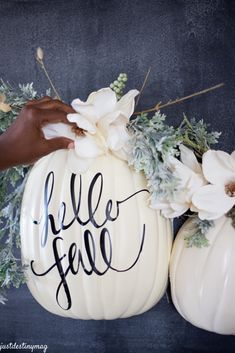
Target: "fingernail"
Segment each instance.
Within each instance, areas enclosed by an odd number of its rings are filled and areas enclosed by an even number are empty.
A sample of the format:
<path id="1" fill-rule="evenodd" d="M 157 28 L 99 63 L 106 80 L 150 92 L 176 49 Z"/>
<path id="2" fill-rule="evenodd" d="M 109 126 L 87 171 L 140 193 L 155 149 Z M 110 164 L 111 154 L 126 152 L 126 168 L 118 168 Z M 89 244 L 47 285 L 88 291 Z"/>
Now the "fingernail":
<path id="1" fill-rule="evenodd" d="M 74 149 L 74 142 L 70 142 L 67 147 L 67 149 Z"/>

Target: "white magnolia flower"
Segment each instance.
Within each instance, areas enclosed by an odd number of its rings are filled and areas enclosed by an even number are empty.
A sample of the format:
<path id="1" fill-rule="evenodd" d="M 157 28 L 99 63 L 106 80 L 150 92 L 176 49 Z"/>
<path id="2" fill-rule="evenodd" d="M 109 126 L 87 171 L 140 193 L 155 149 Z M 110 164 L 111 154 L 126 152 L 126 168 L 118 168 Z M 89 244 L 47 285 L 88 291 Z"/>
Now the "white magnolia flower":
<path id="1" fill-rule="evenodd" d="M 67 119 L 71 122 L 76 123 L 78 127 L 84 130 L 83 136 L 77 136 L 68 125 L 62 123 L 54 124 L 50 124 L 43 128 L 44 134 L 46 138 L 52 138 L 58 136 L 64 136 L 73 139 L 75 144 L 75 149 L 69 151 L 68 155 L 70 166 L 76 167 L 77 171 L 84 172 L 87 170 L 94 159 L 109 151 L 118 157 L 125 160 L 127 159 L 127 143 L 129 136 L 126 126 L 134 110 L 134 98 L 139 92 L 136 90 L 131 90 L 118 101 L 114 92 L 111 88 L 104 88 L 90 94 L 86 102 L 84 102 L 77 98 L 73 100 L 71 104 L 76 113 L 67 114 Z"/>
<path id="2" fill-rule="evenodd" d="M 192 199 L 193 193 L 199 188 L 206 183 L 206 182 L 202 174 L 201 166 L 198 162 L 193 152 L 188 148 L 183 145 L 180 145 L 180 150 L 181 154 L 180 156 L 181 162 L 177 158 L 171 157 L 169 159 L 169 166 L 172 171 L 175 177 L 179 179 L 179 186 L 177 191 L 170 197 L 165 198 L 157 201 L 152 204 L 152 208 L 160 209 L 165 217 L 170 218 L 178 217 L 184 213 L 189 209 L 193 210 Z"/>
<path id="3" fill-rule="evenodd" d="M 230 210 L 235 204 L 235 150 L 230 156 L 227 152 L 210 150 L 203 155 L 202 165 L 204 177 L 212 184 L 201 187 L 194 195 L 192 201 L 199 214 L 199 218 L 203 219 L 212 220 L 219 218 Z"/>

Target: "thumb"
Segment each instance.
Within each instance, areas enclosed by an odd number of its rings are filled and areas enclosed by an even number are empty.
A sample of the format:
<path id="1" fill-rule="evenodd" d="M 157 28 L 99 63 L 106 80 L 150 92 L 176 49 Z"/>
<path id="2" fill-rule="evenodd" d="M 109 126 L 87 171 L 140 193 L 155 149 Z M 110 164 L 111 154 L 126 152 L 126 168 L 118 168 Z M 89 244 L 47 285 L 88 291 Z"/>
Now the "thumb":
<path id="1" fill-rule="evenodd" d="M 49 140 L 47 140 L 47 144 L 49 152 L 53 152 L 60 149 L 67 149 L 72 147 L 70 146 L 73 146 L 74 141 L 68 138 L 64 137 L 59 137 L 57 138 L 53 138 Z"/>

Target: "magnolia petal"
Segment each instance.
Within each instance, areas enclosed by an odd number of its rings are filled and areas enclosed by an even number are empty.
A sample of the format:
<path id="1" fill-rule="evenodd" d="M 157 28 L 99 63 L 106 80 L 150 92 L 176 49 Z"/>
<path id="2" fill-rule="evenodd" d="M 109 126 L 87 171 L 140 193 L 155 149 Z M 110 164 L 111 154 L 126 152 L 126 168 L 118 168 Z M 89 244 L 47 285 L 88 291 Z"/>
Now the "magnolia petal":
<path id="1" fill-rule="evenodd" d="M 218 219 L 222 216 L 221 212 L 214 212 L 214 213 L 211 211 L 206 211 L 202 210 L 204 211 L 198 211 L 198 217 L 202 220 L 214 220 Z"/>
<path id="2" fill-rule="evenodd" d="M 175 211 L 171 208 L 169 203 L 165 203 L 160 201 L 151 201 L 150 206 L 152 209 L 161 210 L 161 214 L 166 218 L 174 218 L 174 215 L 173 215 Z"/>
<path id="3" fill-rule="evenodd" d="M 69 113 L 71 114 L 67 114 L 67 119 L 72 123 L 76 123 L 78 127 L 93 134 L 97 131 L 96 130 L 95 124 L 92 124 L 86 117 L 76 113 Z"/>
<path id="4" fill-rule="evenodd" d="M 234 150 L 231 154 L 232 159 L 233 157 L 234 163 L 235 161 L 235 152 Z"/>
<path id="5" fill-rule="evenodd" d="M 188 195 L 190 195 L 197 189 L 203 185 L 207 183 L 202 174 L 203 173 L 196 173 L 191 169 L 187 166 L 174 157 L 170 157 L 169 160 L 170 166 L 173 172 L 177 178 L 179 178 L 181 187 L 188 192 Z"/>
<path id="6" fill-rule="evenodd" d="M 122 160 L 127 161 L 128 159 L 128 155 L 127 151 L 123 148 L 120 149 L 115 151 L 114 149 L 112 152 L 112 154 L 118 158 Z"/>
<path id="7" fill-rule="evenodd" d="M 177 204 L 189 204 L 187 203 L 191 202 L 191 197 L 189 192 L 187 186 L 184 188 L 182 188 L 173 194 L 171 198 L 169 197 L 168 196 L 168 201 L 170 204 L 174 204 L 176 206 L 173 208 L 177 209 L 176 203 Z"/>
<path id="8" fill-rule="evenodd" d="M 139 91 L 135 89 L 128 91 L 116 104 L 117 109 L 121 111 L 121 112 L 125 117 L 129 119 L 131 115 L 132 115 L 134 111 L 135 103 L 134 99 L 139 93 Z"/>
<path id="9" fill-rule="evenodd" d="M 181 184 L 184 188 L 185 185 L 191 177 L 194 172 L 188 167 L 181 162 L 176 158 L 171 156 L 171 157 L 168 158 L 168 162 L 172 171 L 180 180 L 180 186 Z"/>
<path id="10" fill-rule="evenodd" d="M 198 213 L 199 211 L 199 209 L 193 204 L 190 205 L 190 210 L 193 212 Z"/>
<path id="11" fill-rule="evenodd" d="M 178 217 L 187 211 L 191 205 L 192 194 L 197 190 L 206 183 L 201 173 L 197 173 L 193 171 L 190 167 L 184 164 L 175 157 L 168 157 L 168 163 L 170 168 L 174 174 L 179 180 L 179 185 L 178 192 L 174 193 L 168 200 L 165 200 L 166 206 L 162 205 L 158 205 L 162 209 L 162 213 L 165 217 L 170 218 Z M 183 153 L 186 152 L 189 152 L 184 150 Z M 193 167 L 197 166 L 195 164 Z"/>
<path id="12" fill-rule="evenodd" d="M 195 193 L 192 198 L 192 204 L 199 210 L 198 212 L 199 218 L 211 220 L 216 219 L 228 212 L 235 204 L 235 197 L 229 197 L 225 192 L 224 186 L 216 185 L 207 185 L 202 187 L 197 191 Z"/>
<path id="13" fill-rule="evenodd" d="M 150 207 L 154 209 L 160 210 L 166 208 L 170 207 L 169 206 L 169 205 L 170 204 L 159 201 L 151 201 Z"/>
<path id="14" fill-rule="evenodd" d="M 235 161 L 233 157 L 227 153 L 223 151 L 219 151 L 209 150 L 203 156 L 202 166 L 204 175 L 205 177 L 210 183 L 215 184 L 225 185 L 230 182 L 235 180 Z"/>
<path id="15" fill-rule="evenodd" d="M 109 129 L 109 127 L 113 122 L 117 120 L 120 114 L 119 110 L 114 112 L 110 113 L 106 115 L 98 121 L 97 126 L 100 131 L 105 138 L 107 138 Z"/>
<path id="16" fill-rule="evenodd" d="M 113 150 L 117 150 L 121 148 L 120 143 L 121 143 L 121 139 L 119 134 L 118 129 L 116 129 L 112 127 L 110 127 L 109 132 L 108 138 L 107 139 L 107 143 L 109 147 L 109 149 Z"/>
<path id="17" fill-rule="evenodd" d="M 154 200 L 156 201 L 151 201 L 151 203 L 150 207 L 154 209 L 161 210 L 162 215 L 166 218 L 171 218 L 178 217 L 187 211 L 189 207 L 188 208 L 188 204 L 184 203 L 178 203 L 168 202 L 165 200 Z"/>
<path id="18" fill-rule="evenodd" d="M 166 207 L 168 208 L 161 209 L 161 215 L 165 217 L 166 218 L 175 218 L 175 214 L 173 213 L 175 213 L 170 207 Z"/>
<path id="19" fill-rule="evenodd" d="M 101 117 L 117 109 L 115 109 L 115 108 L 117 101 L 116 94 L 111 88 L 107 87 L 99 90 L 90 94 L 87 100 L 87 102 L 93 106 L 94 106 L 95 112 L 96 110 L 99 116 L 100 117 Z"/>
<path id="20" fill-rule="evenodd" d="M 71 105 L 76 112 L 85 117 L 92 123 L 96 123 L 98 121 L 99 117 L 98 113 L 93 105 L 86 102 L 81 101 L 78 97 L 77 99 L 74 99 L 71 103 Z"/>
<path id="21" fill-rule="evenodd" d="M 123 146 L 129 139 L 129 135 L 127 132 L 126 127 L 121 125 L 122 126 L 110 126 L 108 133 L 107 142 L 108 147 L 112 150 L 116 150 L 116 151 L 123 147 Z"/>
<path id="22" fill-rule="evenodd" d="M 89 168 L 92 163 L 93 163 L 94 159 L 90 158 L 81 158 L 76 154 L 75 150 L 68 150 L 68 158 L 67 156 L 68 167 L 72 173 L 76 174 L 80 174 L 86 172 Z"/>
<path id="23" fill-rule="evenodd" d="M 188 204 L 185 202 L 179 203 L 181 202 L 170 202 L 170 205 L 173 210 L 178 211 L 185 210 L 184 212 L 189 208 Z"/>
<path id="24" fill-rule="evenodd" d="M 202 173 L 202 169 L 199 163 L 198 162 L 196 157 L 193 151 L 188 148 L 182 144 L 179 146 L 180 152 L 180 157 L 183 164 L 184 164 L 196 173 Z"/>
<path id="25" fill-rule="evenodd" d="M 42 127 L 42 129 L 44 136 L 46 139 L 50 139 L 58 137 L 66 137 L 72 139 L 73 141 L 76 137 L 75 133 L 72 131 L 71 126 L 68 125 L 64 123 L 50 123 L 52 124 L 48 124 Z"/>
<path id="26" fill-rule="evenodd" d="M 84 136 L 80 137 L 77 137 L 75 143 L 75 151 L 78 156 L 84 158 L 95 158 L 102 154 L 103 152 L 98 146 L 95 140 L 90 136 Z"/>
<path id="27" fill-rule="evenodd" d="M 204 179 L 202 175 L 194 173 L 193 172 L 191 176 L 188 180 L 185 186 L 185 190 L 186 188 L 188 192 L 188 202 L 191 202 L 191 199 L 194 192 L 204 185 L 208 184 L 207 183 L 205 179 Z"/>
<path id="28" fill-rule="evenodd" d="M 112 150 L 112 154 L 116 156 L 116 157 L 125 161 L 128 161 L 128 157 L 130 156 L 130 146 L 127 142 L 126 144 L 124 144 L 122 148 L 118 150 Z"/>
<path id="29" fill-rule="evenodd" d="M 112 122 L 112 125 L 119 126 L 117 125 L 122 125 L 126 126 L 129 121 L 129 119 L 123 115 L 122 116 L 121 112 L 118 111 L 119 113 L 116 119 L 114 119 L 116 120 Z"/>
<path id="30" fill-rule="evenodd" d="M 183 204 L 180 208 L 179 206 L 177 210 L 176 210 L 170 207 L 163 209 L 162 210 L 162 215 L 166 218 L 173 218 L 178 217 L 187 211 L 188 207 L 185 207 Z"/>

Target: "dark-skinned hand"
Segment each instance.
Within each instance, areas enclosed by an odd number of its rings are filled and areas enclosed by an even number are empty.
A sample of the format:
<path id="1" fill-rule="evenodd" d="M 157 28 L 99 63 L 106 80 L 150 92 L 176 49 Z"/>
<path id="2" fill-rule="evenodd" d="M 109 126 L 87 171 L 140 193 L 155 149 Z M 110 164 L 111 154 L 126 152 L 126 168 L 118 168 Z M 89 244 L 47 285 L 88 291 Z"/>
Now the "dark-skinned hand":
<path id="1" fill-rule="evenodd" d="M 59 149 L 64 149 L 73 148 L 73 141 L 64 137 L 54 138 L 49 140 L 45 139 L 42 129 L 43 126 L 49 123 L 53 123 L 62 122 L 71 126 L 75 126 L 69 122 L 66 117 L 68 113 L 73 113 L 75 112 L 72 107 L 56 99 L 55 99 L 46 96 L 37 100 L 30 100 L 21 110 L 17 118 L 12 124 L 0 137 L 0 170 L 6 169 L 13 166 L 31 164 L 38 160 L 40 158 Z"/>

